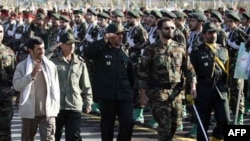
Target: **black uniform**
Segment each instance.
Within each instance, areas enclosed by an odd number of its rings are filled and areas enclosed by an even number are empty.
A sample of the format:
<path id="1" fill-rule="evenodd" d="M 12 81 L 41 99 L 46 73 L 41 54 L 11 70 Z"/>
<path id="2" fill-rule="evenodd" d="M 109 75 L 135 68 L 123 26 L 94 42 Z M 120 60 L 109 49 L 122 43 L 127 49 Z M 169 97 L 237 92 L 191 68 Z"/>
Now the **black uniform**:
<path id="1" fill-rule="evenodd" d="M 228 53 L 227 49 L 216 44 L 216 50 L 215 54 L 204 42 L 198 46 L 194 48 L 190 55 L 191 61 L 195 69 L 197 76 L 197 97 L 195 100 L 195 104 L 201 120 L 204 127 L 205 131 L 207 131 L 209 127 L 212 110 L 214 110 L 215 118 L 217 122 L 216 126 L 213 131 L 212 136 L 222 140 L 223 137 L 223 126 L 227 125 L 229 120 L 228 108 L 227 89 L 226 83 L 227 79 L 227 75 L 225 72 L 215 60 L 217 56 L 224 66 L 228 60 Z M 200 126 L 198 126 L 197 135 L 197 141 L 201 141 L 205 140 L 203 133 Z"/>
<path id="2" fill-rule="evenodd" d="M 132 87 L 131 82 L 129 78 L 133 78 L 128 74 L 132 74 L 131 65 L 128 55 L 124 52 L 122 48 L 111 48 L 103 39 L 90 44 L 84 51 L 84 55 L 89 59 L 93 60 L 93 67 L 94 67 L 92 88 L 93 90 L 94 97 L 100 101 L 98 101 L 101 113 L 101 125 L 102 141 L 113 141 L 114 125 L 117 114 L 119 122 L 119 131 L 118 135 L 117 140 L 124 140 L 128 141 L 131 140 L 133 125 L 132 111 L 133 107 L 132 96 Z"/>

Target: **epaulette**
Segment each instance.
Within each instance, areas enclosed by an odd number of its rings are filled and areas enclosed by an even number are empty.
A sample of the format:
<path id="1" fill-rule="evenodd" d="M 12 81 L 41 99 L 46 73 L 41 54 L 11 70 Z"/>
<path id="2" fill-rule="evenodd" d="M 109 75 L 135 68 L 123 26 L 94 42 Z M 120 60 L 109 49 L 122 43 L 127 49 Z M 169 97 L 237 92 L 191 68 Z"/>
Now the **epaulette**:
<path id="1" fill-rule="evenodd" d="M 85 62 L 85 58 L 84 60 L 81 56 L 78 55 L 78 59 L 81 61 Z"/>

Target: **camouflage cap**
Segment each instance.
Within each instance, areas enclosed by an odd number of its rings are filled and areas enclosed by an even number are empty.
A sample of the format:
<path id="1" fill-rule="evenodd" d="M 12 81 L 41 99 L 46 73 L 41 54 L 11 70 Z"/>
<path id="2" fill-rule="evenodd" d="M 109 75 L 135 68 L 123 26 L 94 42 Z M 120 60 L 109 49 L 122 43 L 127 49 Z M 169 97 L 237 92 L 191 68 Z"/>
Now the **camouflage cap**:
<path id="1" fill-rule="evenodd" d="M 244 12 L 240 14 L 243 15 L 241 16 L 247 18 L 245 19 L 250 19 L 250 12 Z"/>
<path id="2" fill-rule="evenodd" d="M 152 15 L 159 19 L 163 18 L 162 17 L 162 15 L 160 11 L 156 10 L 152 10 L 150 13 L 150 15 Z"/>
<path id="3" fill-rule="evenodd" d="M 67 33 L 62 34 L 60 37 L 60 42 L 64 44 L 69 44 L 79 42 L 79 41 L 75 39 L 74 35 L 71 33 L 65 32 Z"/>
<path id="4" fill-rule="evenodd" d="M 127 15 L 132 17 L 135 18 L 139 18 L 140 17 L 139 13 L 135 10 L 129 10 L 127 13 Z"/>
<path id="5" fill-rule="evenodd" d="M 174 11 L 173 13 L 175 14 L 177 18 L 187 18 L 187 16 L 184 12 L 180 11 Z"/>
<path id="6" fill-rule="evenodd" d="M 227 13 L 226 16 L 227 18 L 232 19 L 235 21 L 241 21 L 241 20 L 238 14 L 234 12 L 229 12 L 231 13 Z"/>
<path id="7" fill-rule="evenodd" d="M 96 16 L 98 14 L 96 10 L 93 8 L 88 8 L 87 11 L 88 12 Z"/>
<path id="8" fill-rule="evenodd" d="M 110 16 L 105 12 L 100 12 L 102 13 L 98 13 L 97 16 L 98 17 L 106 19 L 110 18 Z"/>
<path id="9" fill-rule="evenodd" d="M 199 21 L 203 21 L 204 23 L 207 19 L 206 16 L 202 13 L 191 13 L 190 16 L 190 18 L 193 18 Z"/>
<path id="10" fill-rule="evenodd" d="M 117 9 L 115 10 L 114 10 L 111 12 L 113 16 L 114 15 L 120 17 L 124 17 L 124 14 L 121 10 Z"/>
<path id="11" fill-rule="evenodd" d="M 214 32 L 212 31 L 216 32 L 218 30 L 215 24 L 211 22 L 206 22 L 203 26 L 202 33 L 210 32 Z"/>
<path id="12" fill-rule="evenodd" d="M 106 33 L 118 33 L 127 32 L 128 30 L 123 27 L 123 26 L 116 23 L 112 23 L 110 24 L 109 24 L 106 31 L 108 32 Z"/>
<path id="13" fill-rule="evenodd" d="M 162 10 L 161 12 L 162 16 L 167 17 L 171 19 L 175 19 L 176 17 L 176 15 L 172 12 L 166 10 Z"/>
<path id="14" fill-rule="evenodd" d="M 211 13 L 211 17 L 213 17 L 217 19 L 218 19 L 218 20 L 220 23 L 223 22 L 222 16 L 220 12 L 216 11 L 212 11 Z"/>
<path id="15" fill-rule="evenodd" d="M 63 20 L 65 22 L 70 22 L 70 18 L 68 16 L 64 15 L 60 15 L 60 20 Z"/>

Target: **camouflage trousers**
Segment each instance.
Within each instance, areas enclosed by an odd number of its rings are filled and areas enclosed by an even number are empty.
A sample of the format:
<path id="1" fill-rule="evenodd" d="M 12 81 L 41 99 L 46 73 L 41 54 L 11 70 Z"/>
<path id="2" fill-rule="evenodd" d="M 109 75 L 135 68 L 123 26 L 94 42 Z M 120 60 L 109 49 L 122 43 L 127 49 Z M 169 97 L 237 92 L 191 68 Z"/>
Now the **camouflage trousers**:
<path id="1" fill-rule="evenodd" d="M 181 120 L 182 120 L 181 116 L 182 108 L 182 99 L 181 95 L 179 95 L 171 102 L 167 101 L 168 98 L 172 91 L 171 89 L 150 89 L 148 95 L 150 103 L 150 106 L 152 110 L 152 115 L 159 126 L 158 126 L 157 130 L 159 141 L 171 141 L 176 131 L 178 125 L 181 124 Z"/>
<path id="2" fill-rule="evenodd" d="M 239 90 L 240 92 L 241 87 L 244 88 L 244 80 L 240 79 L 236 79 L 230 76 L 229 80 L 230 88 L 230 98 L 229 100 L 230 108 L 235 115 L 236 111 L 237 105 Z M 243 90 L 242 88 L 240 95 L 239 110 L 239 114 L 243 114 L 245 109 L 244 104 L 244 98 L 245 100 Z"/>

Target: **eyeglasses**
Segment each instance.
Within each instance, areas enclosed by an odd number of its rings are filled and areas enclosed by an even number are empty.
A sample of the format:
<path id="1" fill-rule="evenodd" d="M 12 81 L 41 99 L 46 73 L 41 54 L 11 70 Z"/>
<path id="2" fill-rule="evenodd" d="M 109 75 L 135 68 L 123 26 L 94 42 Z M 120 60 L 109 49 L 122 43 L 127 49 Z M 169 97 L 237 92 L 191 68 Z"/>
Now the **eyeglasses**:
<path id="1" fill-rule="evenodd" d="M 166 27 L 161 28 L 167 30 L 173 29 L 171 30 L 175 30 L 175 27 L 171 26 L 170 27 L 166 26 Z"/>

